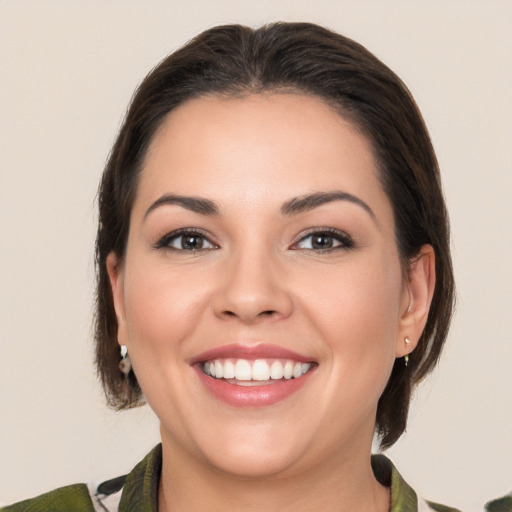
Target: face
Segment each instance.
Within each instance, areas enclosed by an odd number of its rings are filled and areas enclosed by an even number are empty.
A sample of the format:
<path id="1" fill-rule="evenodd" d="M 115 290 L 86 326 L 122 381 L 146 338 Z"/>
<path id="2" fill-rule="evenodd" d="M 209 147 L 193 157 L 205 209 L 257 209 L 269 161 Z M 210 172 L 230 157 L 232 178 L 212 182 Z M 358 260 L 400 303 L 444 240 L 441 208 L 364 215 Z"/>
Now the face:
<path id="1" fill-rule="evenodd" d="M 133 368 L 149 403 L 160 419 L 163 442 L 184 460 L 193 460 L 229 473 L 248 476 L 291 474 L 321 464 L 335 463 L 348 454 L 370 449 L 377 404 L 396 357 L 402 354 L 411 304 L 410 287 L 402 273 L 395 240 L 393 210 L 380 184 L 369 142 L 358 130 L 319 99 L 299 94 L 279 94 L 235 99 L 205 97 L 189 101 L 170 114 L 152 142 L 144 164 L 133 207 L 126 254 L 121 263 L 111 254 L 108 264 L 119 325 L 119 343 L 127 345 Z"/>

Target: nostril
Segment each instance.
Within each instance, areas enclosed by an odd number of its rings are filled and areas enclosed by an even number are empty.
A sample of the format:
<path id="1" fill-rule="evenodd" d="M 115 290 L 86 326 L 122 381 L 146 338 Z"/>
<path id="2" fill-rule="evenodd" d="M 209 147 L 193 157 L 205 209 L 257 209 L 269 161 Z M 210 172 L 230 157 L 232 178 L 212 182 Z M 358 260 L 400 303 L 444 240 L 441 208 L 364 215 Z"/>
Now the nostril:
<path id="1" fill-rule="evenodd" d="M 254 316 L 253 319 L 260 318 L 266 318 L 271 317 L 278 314 L 276 310 L 264 310 Z M 235 312 L 230 310 L 226 310 L 221 313 L 225 317 L 230 317 L 228 318 L 237 317 L 244 318 L 243 314 L 238 314 Z"/>

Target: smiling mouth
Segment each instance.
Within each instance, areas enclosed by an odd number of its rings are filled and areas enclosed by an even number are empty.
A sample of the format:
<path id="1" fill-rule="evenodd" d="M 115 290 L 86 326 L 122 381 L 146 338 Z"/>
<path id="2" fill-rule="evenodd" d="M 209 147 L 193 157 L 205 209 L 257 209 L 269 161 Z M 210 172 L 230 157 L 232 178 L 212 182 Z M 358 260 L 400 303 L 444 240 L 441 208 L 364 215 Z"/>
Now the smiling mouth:
<path id="1" fill-rule="evenodd" d="M 311 371 L 315 363 L 309 362 L 303 362 L 287 359 L 258 359 L 254 360 L 226 358 L 207 360 L 199 365 L 203 373 L 215 379 L 221 379 L 232 384 L 243 386 L 254 386 L 270 384 L 274 384 L 280 381 L 285 381 L 299 378 Z"/>

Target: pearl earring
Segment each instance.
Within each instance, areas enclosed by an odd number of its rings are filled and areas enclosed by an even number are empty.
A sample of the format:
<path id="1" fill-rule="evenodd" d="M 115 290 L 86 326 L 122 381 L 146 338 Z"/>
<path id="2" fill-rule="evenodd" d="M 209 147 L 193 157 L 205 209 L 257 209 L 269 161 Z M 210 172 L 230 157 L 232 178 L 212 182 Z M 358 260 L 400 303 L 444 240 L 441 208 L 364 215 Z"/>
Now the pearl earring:
<path id="1" fill-rule="evenodd" d="M 131 363 L 130 359 L 128 355 L 128 351 L 126 345 L 121 345 L 120 348 L 121 360 L 119 363 L 119 368 L 122 373 L 127 377 L 131 370 Z"/>

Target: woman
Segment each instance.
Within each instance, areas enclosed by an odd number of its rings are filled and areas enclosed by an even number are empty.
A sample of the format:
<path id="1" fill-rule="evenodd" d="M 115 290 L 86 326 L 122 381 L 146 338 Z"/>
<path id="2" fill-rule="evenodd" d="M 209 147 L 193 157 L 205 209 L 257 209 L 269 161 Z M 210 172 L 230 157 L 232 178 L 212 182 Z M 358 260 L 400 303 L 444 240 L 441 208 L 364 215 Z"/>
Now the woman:
<path id="1" fill-rule="evenodd" d="M 204 510 L 258 510 L 387 511 L 448 510 L 418 498 L 386 457 L 369 455 L 375 432 L 383 448 L 391 446 L 405 430 L 411 389 L 434 368 L 446 337 L 452 311 L 454 290 L 447 218 L 436 159 L 422 118 L 410 95 L 396 75 L 357 43 L 312 24 L 274 24 L 255 30 L 239 26 L 218 27 L 204 32 L 153 70 L 137 90 L 108 162 L 100 185 L 97 248 L 98 296 L 96 329 L 97 365 L 110 405 L 122 409 L 147 401 L 160 419 L 162 442 L 127 476 L 107 483 L 91 496 L 84 485 L 71 486 L 5 509 L 114 510 L 119 499 L 119 510 L 199 511 Z"/>

